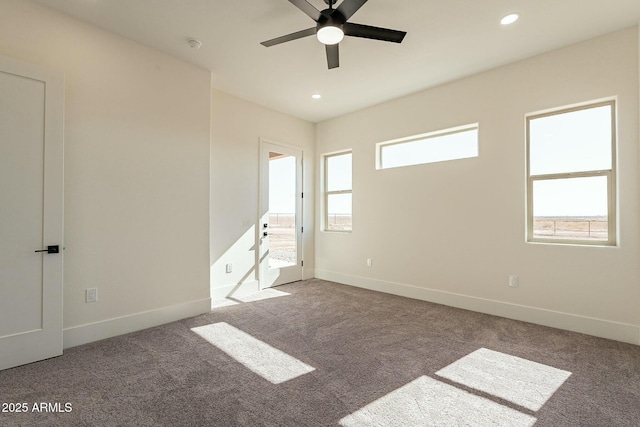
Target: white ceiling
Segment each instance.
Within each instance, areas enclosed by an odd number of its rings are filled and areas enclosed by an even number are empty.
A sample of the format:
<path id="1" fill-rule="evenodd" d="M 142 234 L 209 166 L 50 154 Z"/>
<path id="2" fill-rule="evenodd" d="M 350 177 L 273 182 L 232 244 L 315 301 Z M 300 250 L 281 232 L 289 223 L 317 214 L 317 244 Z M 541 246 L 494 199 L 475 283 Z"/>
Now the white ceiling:
<path id="1" fill-rule="evenodd" d="M 619 29 L 640 23 L 640 0 L 370 0 L 351 18 L 351 22 L 408 31 L 402 44 L 348 37 L 340 44 L 340 68 L 328 70 L 323 46 L 313 36 L 266 48 L 259 44 L 263 41 L 315 26 L 312 20 L 286 0 L 35 0 L 40 3 L 207 69 L 213 73 L 213 86 L 231 94 L 312 122 L 318 122 L 411 93 Z M 521 19 L 510 27 L 498 24 L 501 17 L 513 10 L 521 14 Z M 190 37 L 200 40 L 203 46 L 199 50 L 191 49 L 185 40 Z M 308 0 L 318 9 L 327 8 L 322 0 Z M 314 92 L 322 93 L 322 100 L 310 99 Z"/>

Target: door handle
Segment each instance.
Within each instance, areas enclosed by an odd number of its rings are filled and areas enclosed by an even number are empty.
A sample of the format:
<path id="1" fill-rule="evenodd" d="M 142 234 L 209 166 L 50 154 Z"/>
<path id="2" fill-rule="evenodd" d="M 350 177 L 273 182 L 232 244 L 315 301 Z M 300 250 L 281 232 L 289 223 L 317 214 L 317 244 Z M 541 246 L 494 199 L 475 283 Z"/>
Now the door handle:
<path id="1" fill-rule="evenodd" d="M 45 252 L 49 254 L 52 254 L 59 253 L 59 245 L 49 245 L 51 246 L 47 246 L 47 249 L 37 250 L 35 250 L 36 253 L 41 252 Z"/>

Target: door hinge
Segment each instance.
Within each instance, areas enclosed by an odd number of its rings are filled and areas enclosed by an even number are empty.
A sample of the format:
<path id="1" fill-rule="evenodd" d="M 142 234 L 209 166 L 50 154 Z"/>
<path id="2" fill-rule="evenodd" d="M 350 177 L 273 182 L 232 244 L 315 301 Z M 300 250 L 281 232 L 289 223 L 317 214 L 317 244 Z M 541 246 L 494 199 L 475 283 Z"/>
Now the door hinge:
<path id="1" fill-rule="evenodd" d="M 304 194 L 303 191 L 301 194 L 301 198 L 304 198 Z"/>
<path id="2" fill-rule="evenodd" d="M 304 227 L 301 227 L 301 233 L 305 232 L 304 231 Z"/>
<path id="3" fill-rule="evenodd" d="M 304 261 L 301 261 L 301 265 L 303 268 L 304 264 Z"/>

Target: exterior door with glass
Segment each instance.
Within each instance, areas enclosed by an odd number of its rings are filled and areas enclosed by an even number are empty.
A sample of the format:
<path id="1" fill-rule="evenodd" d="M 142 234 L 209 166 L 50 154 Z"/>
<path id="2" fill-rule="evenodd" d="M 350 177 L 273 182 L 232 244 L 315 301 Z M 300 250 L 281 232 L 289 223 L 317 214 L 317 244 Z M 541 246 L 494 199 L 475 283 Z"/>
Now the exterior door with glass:
<path id="1" fill-rule="evenodd" d="M 301 280 L 303 276 L 302 243 L 302 162 L 303 154 L 301 149 L 261 140 L 261 149 L 260 221 L 258 231 L 260 272 L 259 277 L 261 289 Z"/>

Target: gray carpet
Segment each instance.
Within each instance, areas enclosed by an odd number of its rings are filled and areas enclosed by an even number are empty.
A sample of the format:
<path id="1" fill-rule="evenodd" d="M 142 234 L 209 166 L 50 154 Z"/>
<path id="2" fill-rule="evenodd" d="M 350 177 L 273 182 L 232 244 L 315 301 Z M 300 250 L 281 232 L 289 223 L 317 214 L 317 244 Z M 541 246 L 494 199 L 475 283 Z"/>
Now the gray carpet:
<path id="1" fill-rule="evenodd" d="M 640 347 L 346 286 L 314 279 L 276 288 L 287 295 L 262 300 L 252 298 L 215 309 L 209 314 L 70 349 L 61 357 L 0 372 L 0 402 L 7 411 L 9 404 L 27 403 L 27 413 L 0 412 L 1 426 L 284 426 L 435 425 L 640 426 Z M 283 353 L 282 366 L 292 361 L 305 368 L 273 382 L 260 372 L 279 369 L 268 362 Z M 233 340 L 224 342 L 226 335 L 233 335 Z M 233 355 L 244 352 L 246 358 Z"/>

